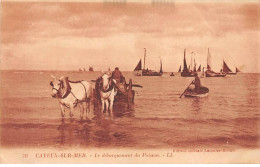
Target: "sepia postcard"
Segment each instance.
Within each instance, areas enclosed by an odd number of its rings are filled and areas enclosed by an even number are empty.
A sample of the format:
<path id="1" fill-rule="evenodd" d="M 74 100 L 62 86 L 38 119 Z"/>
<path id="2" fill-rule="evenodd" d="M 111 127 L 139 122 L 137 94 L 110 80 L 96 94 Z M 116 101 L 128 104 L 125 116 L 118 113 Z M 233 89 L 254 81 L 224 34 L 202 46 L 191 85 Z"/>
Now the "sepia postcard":
<path id="1" fill-rule="evenodd" d="M 48 164 L 52 163 L 67 164 L 243 164 L 260 164 L 260 10 L 260 0 L 214 0 L 210 1 L 194 0 L 75 0 L 48 0 L 44 1 L 32 0 L 1 0 L 1 6 L 0 105 L 0 164 Z"/>

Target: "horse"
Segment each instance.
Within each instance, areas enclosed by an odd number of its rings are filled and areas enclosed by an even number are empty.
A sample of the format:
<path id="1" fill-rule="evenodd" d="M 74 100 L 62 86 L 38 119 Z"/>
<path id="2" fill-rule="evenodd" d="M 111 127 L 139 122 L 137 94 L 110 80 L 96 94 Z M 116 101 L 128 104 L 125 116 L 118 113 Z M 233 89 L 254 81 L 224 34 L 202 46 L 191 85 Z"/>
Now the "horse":
<path id="1" fill-rule="evenodd" d="M 105 112 L 108 111 L 108 107 L 111 114 L 112 112 L 113 114 L 113 106 L 114 98 L 117 93 L 116 88 L 115 90 L 115 85 L 116 81 L 111 78 L 108 73 L 103 73 L 103 75 L 97 79 L 96 85 L 96 89 L 100 96 L 102 106 L 101 108 L 101 112 L 103 113 L 105 109 Z"/>
<path id="2" fill-rule="evenodd" d="M 52 92 L 51 96 L 54 98 L 58 98 L 59 100 L 60 105 L 61 109 L 61 115 L 63 119 L 65 115 L 65 107 L 69 108 L 70 110 L 70 117 L 73 117 L 73 110 L 78 104 L 80 108 L 80 114 L 81 120 L 83 117 L 85 108 L 84 107 L 83 103 L 86 102 L 86 112 L 87 118 L 90 111 L 90 107 L 91 99 L 93 95 L 93 90 L 91 84 L 88 82 L 83 80 L 79 81 L 70 81 L 69 82 L 68 77 L 62 77 L 58 80 L 55 76 L 51 75 L 52 78 L 54 78 L 54 81 L 51 81 L 50 84 L 52 88 Z"/>

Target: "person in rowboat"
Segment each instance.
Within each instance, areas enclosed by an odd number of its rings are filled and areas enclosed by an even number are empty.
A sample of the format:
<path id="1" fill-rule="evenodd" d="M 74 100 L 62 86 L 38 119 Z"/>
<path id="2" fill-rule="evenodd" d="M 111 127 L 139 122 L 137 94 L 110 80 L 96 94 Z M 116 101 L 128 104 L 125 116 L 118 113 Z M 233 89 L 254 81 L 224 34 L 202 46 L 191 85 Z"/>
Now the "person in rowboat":
<path id="1" fill-rule="evenodd" d="M 199 93 L 199 92 L 201 85 L 200 78 L 198 77 L 198 73 L 195 72 L 194 77 L 195 75 L 195 79 L 193 83 L 195 86 L 195 92 L 198 93 Z"/>

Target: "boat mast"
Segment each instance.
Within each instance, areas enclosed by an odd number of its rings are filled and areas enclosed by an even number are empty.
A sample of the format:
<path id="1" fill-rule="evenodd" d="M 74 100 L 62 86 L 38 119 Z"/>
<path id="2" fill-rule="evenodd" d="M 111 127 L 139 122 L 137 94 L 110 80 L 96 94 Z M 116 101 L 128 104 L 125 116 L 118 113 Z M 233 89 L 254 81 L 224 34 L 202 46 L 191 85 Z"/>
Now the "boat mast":
<path id="1" fill-rule="evenodd" d="M 207 69 L 210 70 L 211 70 L 210 61 L 211 61 L 210 58 L 211 60 L 210 56 L 209 47 L 208 49 L 207 62 Z"/>
<path id="2" fill-rule="evenodd" d="M 146 53 L 146 48 L 144 48 L 145 52 L 144 53 L 144 68 L 142 69 L 145 69 L 145 65 Z"/>

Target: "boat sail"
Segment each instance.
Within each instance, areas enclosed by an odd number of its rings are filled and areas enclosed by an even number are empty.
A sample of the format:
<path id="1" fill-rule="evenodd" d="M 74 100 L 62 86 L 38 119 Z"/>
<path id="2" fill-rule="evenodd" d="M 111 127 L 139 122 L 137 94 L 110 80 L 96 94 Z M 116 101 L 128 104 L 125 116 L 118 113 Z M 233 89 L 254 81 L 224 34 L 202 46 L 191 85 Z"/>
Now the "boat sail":
<path id="1" fill-rule="evenodd" d="M 229 75 L 236 75 L 236 72 L 232 72 L 232 71 L 227 65 L 225 61 L 223 61 L 223 72 L 224 72 Z"/>
<path id="2" fill-rule="evenodd" d="M 135 71 L 143 70 L 142 69 L 142 67 L 141 58 L 139 62 L 137 65 L 134 70 Z"/>
<path id="3" fill-rule="evenodd" d="M 160 73 L 163 73 L 162 66 L 162 62 L 160 58 Z"/>
<path id="4" fill-rule="evenodd" d="M 179 73 L 181 73 L 181 67 L 180 65 L 178 72 Z"/>
<path id="5" fill-rule="evenodd" d="M 226 75 L 226 73 L 221 73 L 223 72 L 218 73 L 214 72 L 211 68 L 211 56 L 209 51 L 209 47 L 208 49 L 207 62 L 207 70 L 205 71 L 206 77 L 225 77 Z"/>
<path id="6" fill-rule="evenodd" d="M 184 63 L 183 67 L 183 71 L 181 72 L 181 76 L 184 77 L 193 77 L 194 76 L 190 70 L 188 69 L 186 61 L 186 48 L 184 51 L 184 62 L 182 63 Z"/>
<path id="7" fill-rule="evenodd" d="M 145 52 L 144 50 L 144 64 L 143 69 L 142 69 L 141 64 L 142 66 L 141 60 L 139 61 L 134 71 L 141 70 L 142 70 L 142 73 L 140 73 L 142 74 L 138 73 L 135 75 L 142 76 L 140 75 L 145 76 L 161 76 L 163 74 L 162 63 L 161 58 L 160 60 L 160 70 L 159 72 L 151 70 L 147 69 L 149 68 L 145 69 L 146 52 L 146 48 L 144 48 Z"/>
<path id="8" fill-rule="evenodd" d="M 201 65 L 200 65 L 197 70 L 197 72 L 201 72 Z"/>
<path id="9" fill-rule="evenodd" d="M 241 72 L 236 66 L 236 73 Z"/>
<path id="10" fill-rule="evenodd" d="M 142 70 L 142 65 L 141 58 L 139 62 L 137 65 L 134 70 L 136 73 L 135 75 L 137 76 L 141 76 L 141 71 L 140 73 L 138 72 Z"/>

